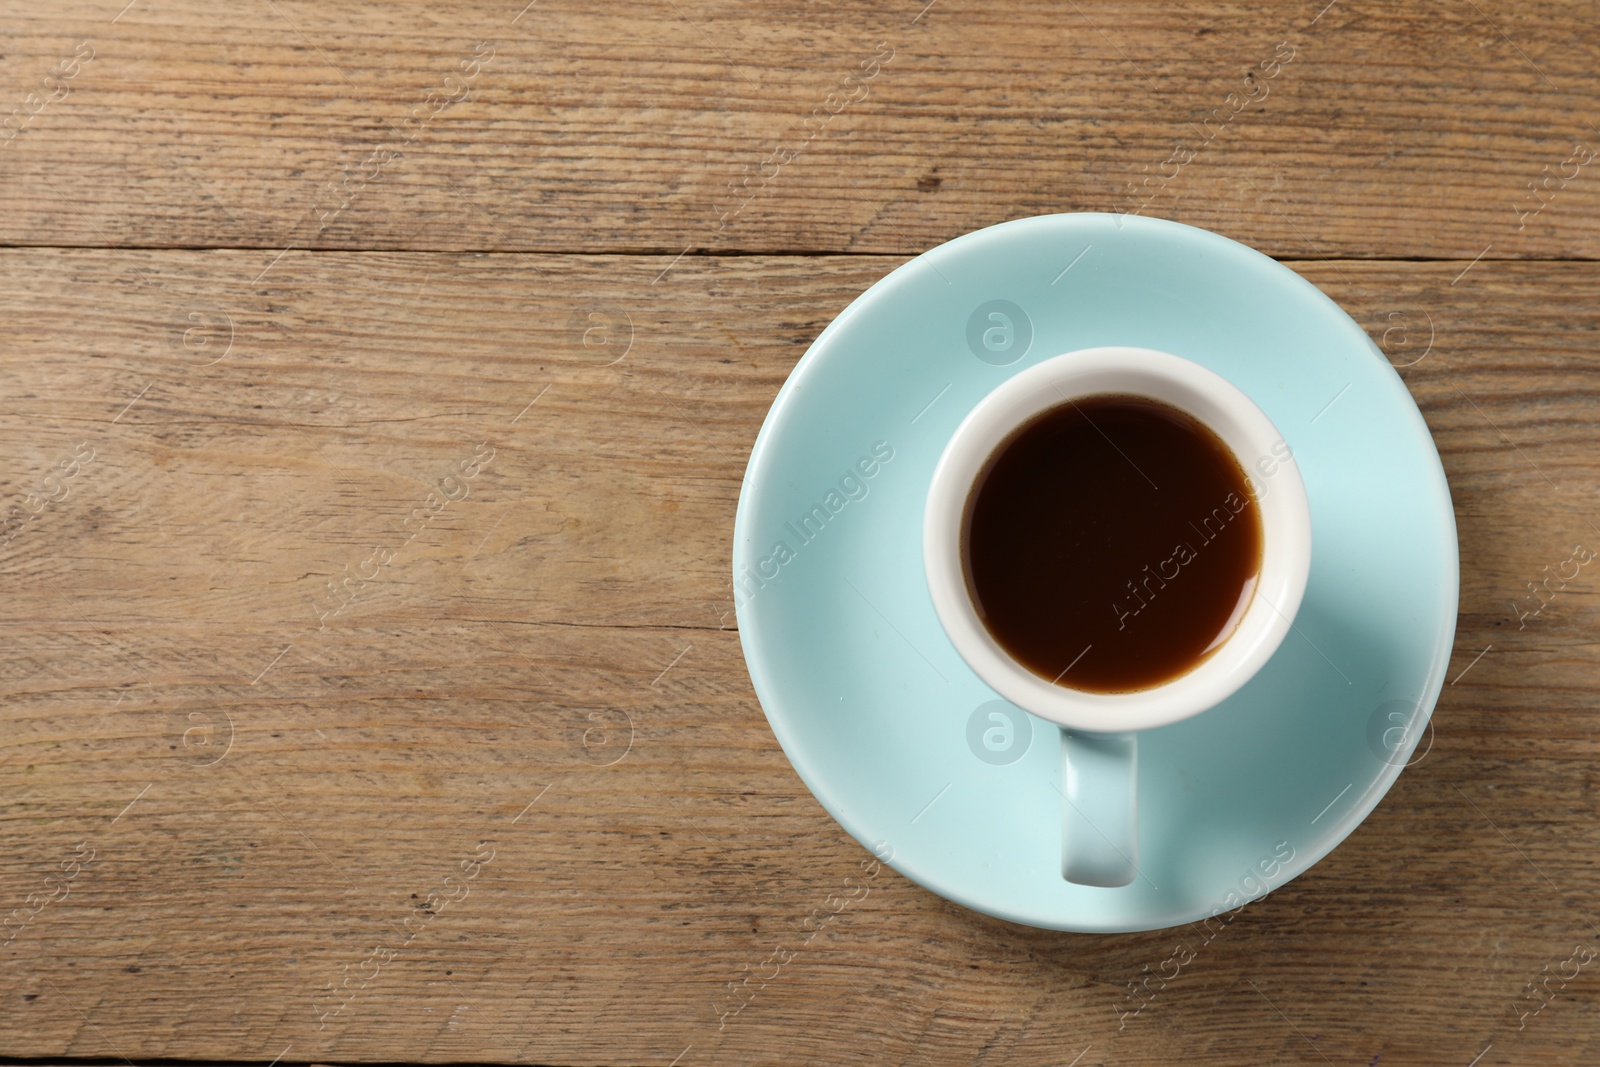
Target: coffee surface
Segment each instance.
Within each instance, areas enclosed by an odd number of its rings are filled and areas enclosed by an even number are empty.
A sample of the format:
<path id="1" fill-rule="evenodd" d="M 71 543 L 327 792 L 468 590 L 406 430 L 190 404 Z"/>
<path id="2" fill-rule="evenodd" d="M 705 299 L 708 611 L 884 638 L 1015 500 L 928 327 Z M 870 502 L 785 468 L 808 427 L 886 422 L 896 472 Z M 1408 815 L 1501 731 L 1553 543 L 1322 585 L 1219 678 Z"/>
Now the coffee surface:
<path id="1" fill-rule="evenodd" d="M 1029 670 L 1064 687 L 1101 693 L 1138 691 L 1162 684 L 1196 667 L 1231 632 L 1253 593 L 1263 551 L 1259 511 L 1238 460 L 1213 432 L 1185 412 L 1148 398 L 1106 394 L 1079 398 L 1041 413 L 1012 433 L 991 455 L 966 502 L 962 550 L 968 587 L 981 618 L 1000 646 Z"/>

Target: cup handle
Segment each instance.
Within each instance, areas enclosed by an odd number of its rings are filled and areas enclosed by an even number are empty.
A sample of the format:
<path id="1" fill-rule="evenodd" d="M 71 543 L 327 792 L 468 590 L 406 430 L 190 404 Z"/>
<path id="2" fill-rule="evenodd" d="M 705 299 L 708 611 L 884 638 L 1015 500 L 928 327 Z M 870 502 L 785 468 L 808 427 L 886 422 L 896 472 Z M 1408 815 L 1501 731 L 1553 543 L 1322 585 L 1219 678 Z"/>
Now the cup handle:
<path id="1" fill-rule="evenodd" d="M 1097 887 L 1121 887 L 1133 882 L 1137 874 L 1138 850 L 1137 811 L 1137 739 L 1135 734 L 1091 735 L 1061 729 L 1063 803 L 1062 873 L 1066 882 Z"/>

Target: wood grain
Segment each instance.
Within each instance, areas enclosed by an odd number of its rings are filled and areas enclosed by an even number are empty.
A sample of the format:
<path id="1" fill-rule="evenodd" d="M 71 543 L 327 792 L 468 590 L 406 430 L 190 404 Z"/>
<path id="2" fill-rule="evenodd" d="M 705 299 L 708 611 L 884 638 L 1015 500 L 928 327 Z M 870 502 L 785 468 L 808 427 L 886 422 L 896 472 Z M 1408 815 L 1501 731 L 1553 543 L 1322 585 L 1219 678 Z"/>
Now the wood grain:
<path id="1" fill-rule="evenodd" d="M 0 503 L 42 508 L 1 549 L 0 901 L 26 918 L 0 951 L 0 1052 L 8 1056 L 598 1064 L 857 1062 L 1033 1064 L 1377 1062 L 1480 1064 L 1593 1061 L 1600 983 L 1586 969 L 1518 1030 L 1525 986 L 1596 940 L 1595 594 L 1589 570 L 1522 625 L 1511 603 L 1578 542 L 1594 546 L 1600 269 L 1589 263 L 1297 263 L 1374 334 L 1402 370 L 1441 447 L 1461 526 L 1461 626 L 1430 749 L 1345 846 L 1202 943 L 1194 928 L 1117 937 L 1052 934 L 988 919 L 937 898 L 886 869 L 811 942 L 800 926 L 867 858 L 809 795 L 782 755 L 749 688 L 727 597 L 731 524 L 745 460 L 767 406 L 810 338 L 902 256 L 668 256 L 16 249 L 0 252 L 9 342 L 0 352 Z M 1128 988 L 1182 944 L 1197 955 L 1146 1010 L 1123 1021 Z M 732 1019 L 730 990 L 780 946 L 797 955 Z M 465 493 L 409 529 L 402 520 L 453 472 Z M 326 618 L 328 580 L 377 572 Z M 320 991 L 350 974 L 361 991 L 335 1016 Z"/>
<path id="2" fill-rule="evenodd" d="M 1600 266 L 1591 4 L 1067 3 L 531 3 L 69 0 L 0 11 L 0 624 L 0 1056 L 46 1061 L 412 1062 L 675 1065 L 861 1061 L 914 1064 L 1591 1064 L 1600 1059 L 1596 849 L 1596 572 L 1552 578 L 1600 543 Z M 1348 308 L 1398 366 L 1438 442 L 1453 492 L 1463 562 L 1460 626 L 1429 746 L 1363 826 L 1329 858 L 1222 927 L 1112 936 L 1061 935 L 989 920 L 884 870 L 814 938 L 800 922 L 862 874 L 865 856 L 804 789 L 765 724 L 740 654 L 727 577 L 733 516 L 748 451 L 771 400 L 807 344 L 850 300 L 913 253 L 1005 218 L 1067 210 L 1137 210 L 1218 230 L 1284 259 Z M 1180 973 L 1136 1016 L 1128 987 L 1189 953 Z M 735 1014 L 776 948 L 795 955 Z"/>
<path id="3" fill-rule="evenodd" d="M 607 252 L 844 252 L 911 254 L 985 224 L 1051 211 L 1142 211 L 1222 231 L 1282 257 L 1596 258 L 1600 252 L 1592 5 L 1572 0 L 1518 5 L 1216 2 L 1199 9 L 1163 3 L 868 3 L 863 0 L 770 4 L 652 0 L 610 8 L 561 0 L 503 0 L 447 9 L 421 0 L 345 3 L 335 10 L 297 0 L 212 4 L 182 0 L 71 0 L 42 9 L 13 3 L 1 14 L 0 113 L 21 108 L 0 152 L 8 199 L 0 233 L 3 244 Z M 81 44 L 93 54 L 63 80 L 45 81 Z"/>

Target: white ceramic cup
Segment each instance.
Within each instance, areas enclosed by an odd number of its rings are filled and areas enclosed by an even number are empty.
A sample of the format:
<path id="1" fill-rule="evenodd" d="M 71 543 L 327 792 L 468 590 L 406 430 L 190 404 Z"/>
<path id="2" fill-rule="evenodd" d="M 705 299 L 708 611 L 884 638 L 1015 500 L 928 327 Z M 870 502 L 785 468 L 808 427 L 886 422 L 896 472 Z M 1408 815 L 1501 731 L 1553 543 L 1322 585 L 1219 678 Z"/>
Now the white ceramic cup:
<path id="1" fill-rule="evenodd" d="M 1181 721 L 1217 705 L 1240 688 L 1269 660 L 1291 627 L 1306 586 L 1311 554 L 1311 523 L 1305 489 L 1290 448 L 1264 413 L 1240 390 L 1211 370 L 1174 355 L 1143 348 L 1102 347 L 1061 354 L 1018 372 L 982 399 L 957 428 L 935 468 L 924 515 L 923 560 L 934 608 L 951 643 L 980 679 L 1013 704 L 1061 727 L 1063 814 L 1062 877 L 1077 884 L 1112 887 L 1130 884 L 1138 874 L 1136 732 Z M 965 571 L 963 542 L 969 496 L 992 455 L 1014 430 L 1043 411 L 1101 393 L 1131 395 L 1157 400 L 1187 412 L 1219 437 L 1242 467 L 1262 525 L 1262 557 L 1255 589 L 1226 639 L 1190 671 L 1159 685 L 1135 692 L 1098 693 L 1056 684 L 1014 660 L 991 636 L 974 605 Z"/>

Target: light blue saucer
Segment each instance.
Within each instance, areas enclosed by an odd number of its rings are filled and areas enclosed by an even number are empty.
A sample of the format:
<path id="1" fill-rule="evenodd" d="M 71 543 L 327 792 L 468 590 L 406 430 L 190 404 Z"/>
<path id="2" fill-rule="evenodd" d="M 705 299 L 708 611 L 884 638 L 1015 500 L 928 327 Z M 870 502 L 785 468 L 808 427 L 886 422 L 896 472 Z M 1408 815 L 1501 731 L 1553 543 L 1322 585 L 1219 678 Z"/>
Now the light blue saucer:
<path id="1" fill-rule="evenodd" d="M 963 236 L 910 261 L 870 288 L 822 332 L 779 393 L 754 447 L 738 507 L 733 558 L 741 640 L 755 689 L 779 742 L 808 787 L 852 836 L 929 890 L 987 914 L 1040 928 L 1128 932 L 1193 922 L 1263 895 L 1304 871 L 1350 834 L 1398 777 L 1438 697 L 1452 644 L 1458 596 L 1457 541 L 1449 492 L 1430 433 L 1401 380 L 1358 325 L 1320 291 L 1274 260 L 1219 235 L 1166 221 L 1100 213 L 1020 219 Z M 981 397 L 1014 372 L 1062 352 L 1113 344 L 1169 351 L 1212 368 L 1245 391 L 1283 432 L 1301 467 L 1313 514 L 1313 564 L 1304 604 L 1289 637 L 1263 671 L 1227 702 L 1186 722 L 1142 734 L 1140 744 L 1141 877 L 1125 888 L 1068 885 L 1060 876 L 1061 789 L 1057 729 L 1002 703 L 962 662 L 935 619 L 920 558 L 923 504 L 935 463 L 956 426 Z"/>

